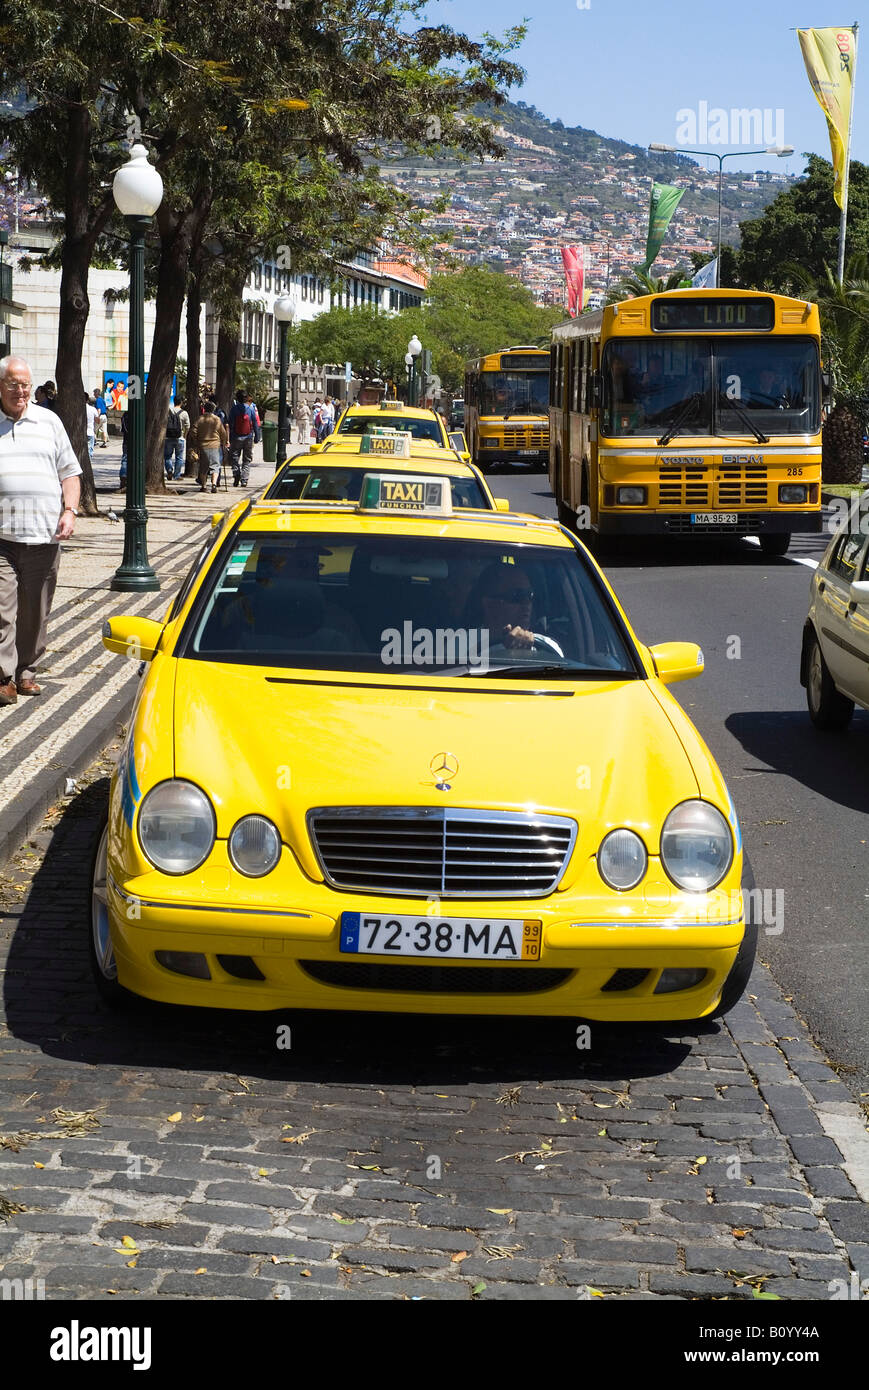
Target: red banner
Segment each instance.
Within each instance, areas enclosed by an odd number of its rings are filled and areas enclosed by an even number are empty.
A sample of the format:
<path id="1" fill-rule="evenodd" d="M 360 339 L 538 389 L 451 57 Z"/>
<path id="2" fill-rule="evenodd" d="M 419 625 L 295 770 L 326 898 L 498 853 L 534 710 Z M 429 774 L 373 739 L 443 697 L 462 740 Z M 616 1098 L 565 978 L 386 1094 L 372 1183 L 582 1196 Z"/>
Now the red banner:
<path id="1" fill-rule="evenodd" d="M 568 288 L 568 314 L 573 317 L 582 312 L 584 288 L 584 246 L 580 245 L 562 247 L 561 252 Z"/>

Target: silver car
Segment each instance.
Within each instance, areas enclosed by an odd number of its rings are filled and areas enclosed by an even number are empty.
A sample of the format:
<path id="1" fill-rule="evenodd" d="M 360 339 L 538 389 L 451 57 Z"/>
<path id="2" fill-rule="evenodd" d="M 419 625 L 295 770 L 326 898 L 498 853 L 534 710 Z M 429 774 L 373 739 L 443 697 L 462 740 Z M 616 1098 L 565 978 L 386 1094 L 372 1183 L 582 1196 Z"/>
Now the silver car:
<path id="1" fill-rule="evenodd" d="M 809 714 L 815 725 L 822 729 L 842 729 L 850 722 L 856 704 L 869 710 L 869 515 L 860 517 L 861 530 L 849 530 L 847 526 L 834 536 L 812 578 L 809 610 L 803 633 L 800 679 L 806 689 Z"/>

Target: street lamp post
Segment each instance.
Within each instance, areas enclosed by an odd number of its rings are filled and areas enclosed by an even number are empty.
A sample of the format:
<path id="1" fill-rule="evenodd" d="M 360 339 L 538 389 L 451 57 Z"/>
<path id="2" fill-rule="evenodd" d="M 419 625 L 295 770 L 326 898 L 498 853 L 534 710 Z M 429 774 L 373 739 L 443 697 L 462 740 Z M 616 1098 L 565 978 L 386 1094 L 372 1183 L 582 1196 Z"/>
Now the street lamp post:
<path id="1" fill-rule="evenodd" d="M 273 312 L 279 329 L 279 413 L 276 471 L 286 462 L 289 429 L 288 424 L 287 397 L 288 353 L 288 330 L 296 315 L 296 305 L 289 295 L 283 295 L 275 300 Z"/>
<path id="2" fill-rule="evenodd" d="M 412 406 L 413 402 L 412 391 L 413 372 L 414 358 L 408 351 L 404 358 L 407 374 L 407 402 L 408 406 Z"/>
<path id="3" fill-rule="evenodd" d="M 162 199 L 163 187 L 161 176 L 148 161 L 146 147 L 134 143 L 127 163 L 116 172 L 113 183 L 114 201 L 130 228 L 130 285 L 128 407 L 128 462 L 124 519 L 124 550 L 122 562 L 111 580 L 110 587 L 114 591 L 135 592 L 159 590 L 160 584 L 147 556 L 147 512 L 145 506 L 145 408 L 143 387 L 144 371 L 144 242 L 146 233 Z"/>
<path id="4" fill-rule="evenodd" d="M 417 405 L 417 388 L 418 384 L 417 369 L 417 361 L 422 351 L 422 344 L 415 333 L 408 343 L 408 354 L 410 361 L 411 372 L 410 379 L 410 399 L 409 404 L 413 406 Z"/>
<path id="5" fill-rule="evenodd" d="M 759 150 L 736 151 L 720 154 L 710 151 L 691 150 L 666 144 L 656 143 L 648 145 L 652 152 L 667 153 L 691 154 L 718 159 L 719 164 L 718 189 L 717 251 L 715 266 L 715 288 L 720 288 L 720 274 L 722 219 L 722 195 L 723 161 L 727 158 L 766 154 L 785 158 L 793 153 L 793 147 L 770 146 Z"/>

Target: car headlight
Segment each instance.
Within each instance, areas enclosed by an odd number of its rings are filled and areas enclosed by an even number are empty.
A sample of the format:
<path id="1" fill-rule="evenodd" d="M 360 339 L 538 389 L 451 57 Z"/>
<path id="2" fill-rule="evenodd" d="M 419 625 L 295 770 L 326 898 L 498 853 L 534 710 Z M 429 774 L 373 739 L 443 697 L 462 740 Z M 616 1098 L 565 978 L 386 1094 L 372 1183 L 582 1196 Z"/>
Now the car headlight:
<path id="1" fill-rule="evenodd" d="M 684 802 L 673 809 L 665 821 L 661 837 L 661 859 L 667 874 L 683 890 L 699 892 L 712 890 L 725 876 L 733 859 L 733 841 L 730 828 L 725 818 L 719 810 L 707 802 L 695 800 Z"/>
<path id="2" fill-rule="evenodd" d="M 609 833 L 602 842 L 597 857 L 599 872 L 608 886 L 620 890 L 631 889 L 638 884 L 646 872 L 648 858 L 645 844 L 636 833 L 627 829 L 618 829 Z"/>
<path id="3" fill-rule="evenodd" d="M 228 849 L 231 862 L 243 874 L 254 877 L 262 876 L 270 872 L 278 862 L 281 852 L 281 841 L 279 833 L 273 823 L 262 815 L 251 814 L 238 821 L 229 836 Z"/>
<path id="4" fill-rule="evenodd" d="M 187 781 L 172 779 L 157 785 L 144 797 L 138 820 L 138 835 L 144 854 L 157 869 L 170 874 L 185 874 L 199 867 L 209 855 L 214 844 L 216 828 L 214 811 L 206 795 L 195 785 Z"/>

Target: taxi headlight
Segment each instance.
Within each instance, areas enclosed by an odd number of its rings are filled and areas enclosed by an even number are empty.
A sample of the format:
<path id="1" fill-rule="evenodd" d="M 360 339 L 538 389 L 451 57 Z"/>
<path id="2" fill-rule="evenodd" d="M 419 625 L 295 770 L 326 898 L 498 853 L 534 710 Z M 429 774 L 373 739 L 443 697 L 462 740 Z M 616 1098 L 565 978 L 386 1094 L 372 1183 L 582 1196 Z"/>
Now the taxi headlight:
<path id="1" fill-rule="evenodd" d="M 278 862 L 281 852 L 281 841 L 279 833 L 271 821 L 259 814 L 251 814 L 238 821 L 230 834 L 228 848 L 231 861 L 240 872 L 248 876 L 261 876 L 270 872 Z"/>
<path id="2" fill-rule="evenodd" d="M 597 857 L 599 871 L 605 882 L 614 889 L 625 890 L 635 887 L 645 874 L 648 861 L 646 847 L 638 835 L 628 829 L 618 829 L 609 833 L 602 842 Z"/>
<path id="3" fill-rule="evenodd" d="M 206 795 L 191 782 L 173 779 L 157 785 L 144 798 L 138 820 L 138 835 L 144 854 L 157 869 L 170 874 L 184 874 L 196 869 L 208 857 L 214 843 L 216 831 L 214 811 Z"/>
<path id="4" fill-rule="evenodd" d="M 696 892 L 709 891 L 719 884 L 730 868 L 733 856 L 733 840 L 729 825 L 722 813 L 709 803 L 697 800 L 685 802 L 674 808 L 665 821 L 661 837 L 661 861 L 670 878 L 682 889 Z"/>

